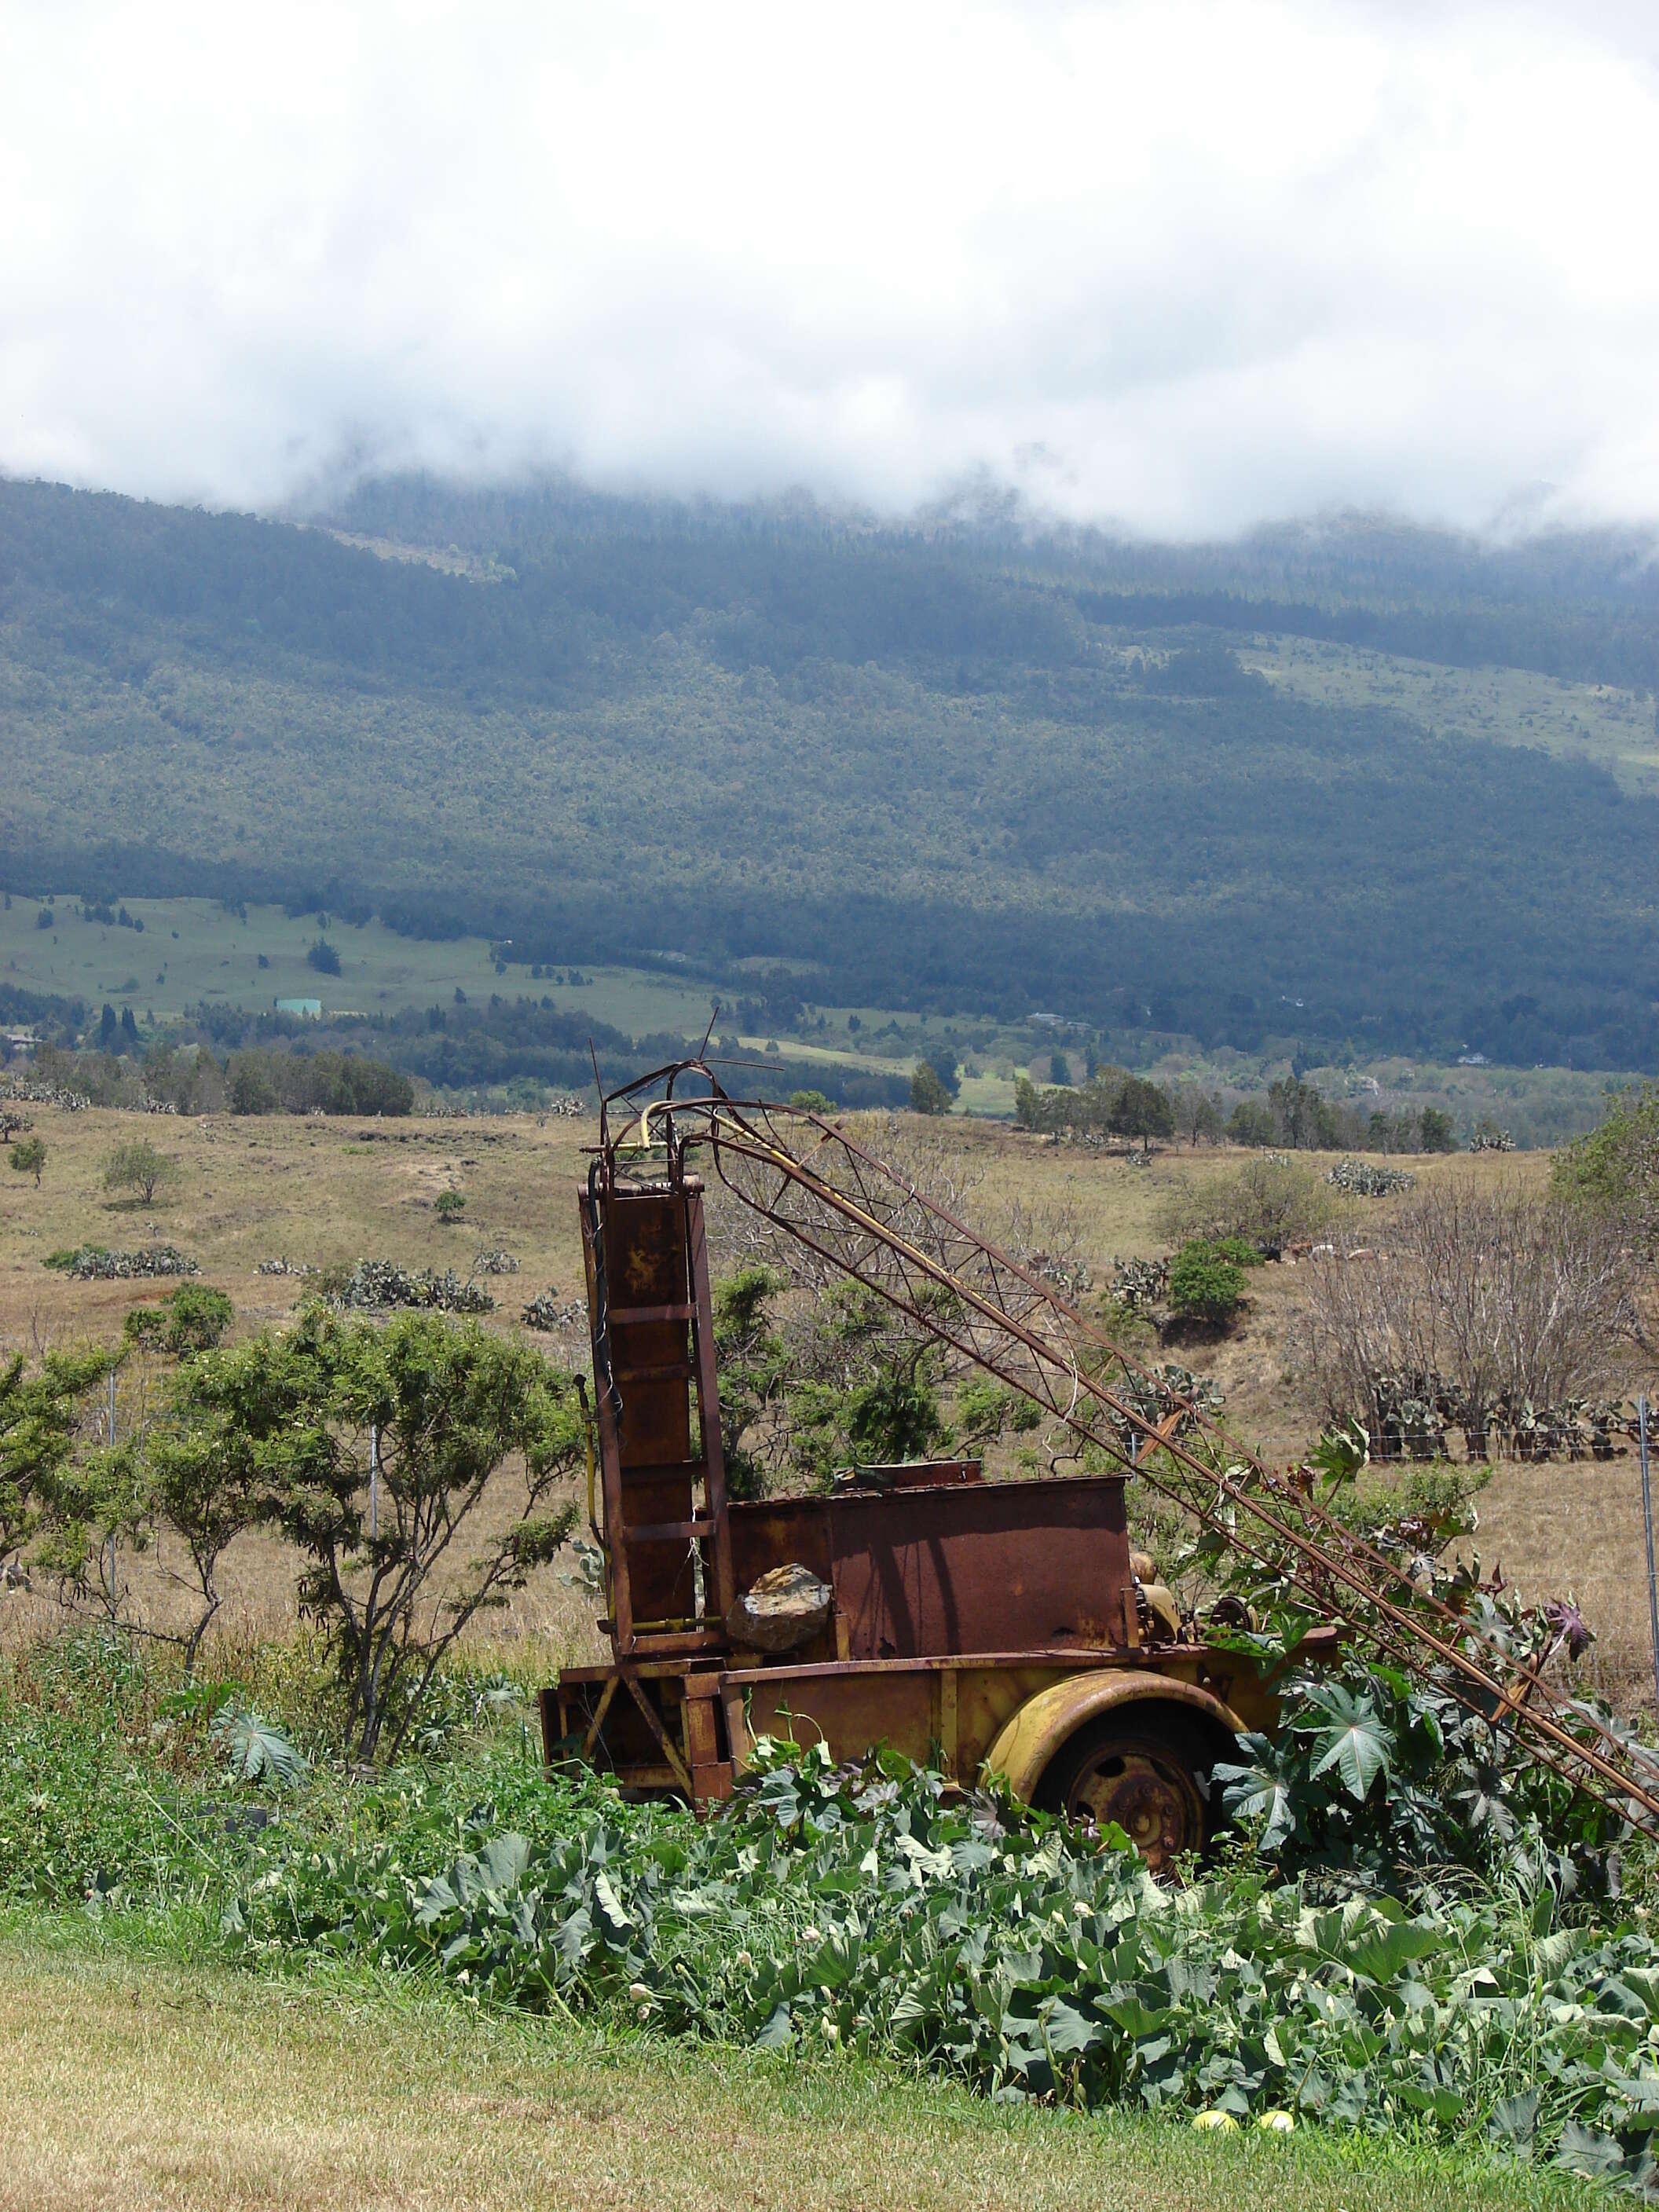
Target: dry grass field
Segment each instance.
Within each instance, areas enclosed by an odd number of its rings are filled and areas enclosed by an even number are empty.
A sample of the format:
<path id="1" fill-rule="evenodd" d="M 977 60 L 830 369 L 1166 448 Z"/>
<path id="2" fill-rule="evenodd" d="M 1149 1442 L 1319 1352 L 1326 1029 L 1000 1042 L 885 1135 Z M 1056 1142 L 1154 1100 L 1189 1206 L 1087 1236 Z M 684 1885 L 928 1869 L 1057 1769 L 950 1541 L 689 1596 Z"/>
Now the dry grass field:
<path id="1" fill-rule="evenodd" d="M 121 1248 L 169 1241 L 200 1261 L 204 1279 L 229 1293 L 244 1328 L 283 1321 L 304 1295 L 304 1279 L 255 1273 L 273 1257 L 317 1268 L 369 1256 L 467 1273 L 477 1252 L 501 1246 L 520 1259 L 520 1273 L 489 1280 L 499 1308 L 489 1325 L 516 1330 L 522 1302 L 551 1284 L 568 1300 L 582 1290 L 574 1197 L 594 1122 L 532 1116 L 370 1121 L 216 1116 L 199 1121 L 33 1108 L 49 1153 L 42 1186 L 8 1170 L 0 1187 L 0 1346 L 33 1352 L 48 1346 L 116 1341 L 129 1306 L 161 1301 L 171 1285 L 159 1281 L 78 1282 L 41 1264 L 51 1250 L 90 1242 Z M 1237 1152 L 1165 1151 L 1146 1163 L 1051 1145 L 986 1122 L 876 1116 L 866 1138 L 951 1181 L 968 1212 L 994 1236 L 1076 1250 L 1103 1284 L 1115 1259 L 1167 1249 L 1160 1223 L 1182 1187 L 1237 1166 Z M 1480 1501 L 1480 1556 L 1532 1595 L 1576 1595 L 1601 1640 L 1589 1663 L 1591 1680 L 1623 1700 L 1640 1697 L 1650 1677 L 1639 1485 L 1633 1457 L 1607 1463 L 1501 1467 Z M 1253 1271 L 1244 1322 L 1225 1340 L 1150 1349 L 1214 1376 L 1226 1394 L 1228 1423 L 1247 1441 L 1281 1460 L 1305 1448 L 1313 1425 L 1285 1365 L 1285 1328 L 1298 1291 L 1294 1264 Z M 530 1643 L 549 1667 L 595 1652 L 592 1598 L 549 1569 L 487 1628 L 491 1642 Z M 281 1632 L 292 1624 L 291 1565 L 271 1542 L 249 1539 L 229 1559 L 223 1632 L 243 1636 Z M 179 1161 L 178 1185 L 149 1209 L 105 1194 L 101 1170 L 116 1142 L 144 1134 Z M 1547 1156 L 1520 1153 L 1413 1163 L 1420 1177 L 1461 1174 L 1541 1188 Z M 46 1599 L 13 1596 L 0 1613 L 0 1636 L 37 1632 L 56 1613 Z M 1391 1201 L 1349 1201 L 1332 1235 L 1360 1244 Z M 137 1419 L 153 1377 L 135 1360 L 118 1384 L 118 1422 Z M 166 1604 L 165 1558 L 137 1563 L 150 1602 Z M 434 1201 L 448 1188 L 465 1196 L 465 1224 L 442 1227 Z M 586 1357 L 580 1334 L 538 1341 L 563 1359 Z"/>

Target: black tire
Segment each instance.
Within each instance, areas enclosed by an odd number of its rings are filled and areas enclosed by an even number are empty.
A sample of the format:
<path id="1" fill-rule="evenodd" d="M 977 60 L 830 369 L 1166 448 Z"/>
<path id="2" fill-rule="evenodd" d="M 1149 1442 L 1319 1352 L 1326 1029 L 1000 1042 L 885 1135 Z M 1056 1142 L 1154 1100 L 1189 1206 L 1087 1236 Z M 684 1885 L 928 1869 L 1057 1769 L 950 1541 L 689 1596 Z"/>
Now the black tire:
<path id="1" fill-rule="evenodd" d="M 1082 1728 L 1063 1745 L 1042 1777 L 1034 1800 L 1040 1808 L 1097 1827 L 1112 1820 L 1129 1835 L 1154 1874 L 1161 1873 L 1182 1854 L 1206 1850 L 1223 1823 L 1212 1770 L 1230 1749 L 1220 1735 L 1180 1709 L 1139 1707 L 1105 1717 Z"/>

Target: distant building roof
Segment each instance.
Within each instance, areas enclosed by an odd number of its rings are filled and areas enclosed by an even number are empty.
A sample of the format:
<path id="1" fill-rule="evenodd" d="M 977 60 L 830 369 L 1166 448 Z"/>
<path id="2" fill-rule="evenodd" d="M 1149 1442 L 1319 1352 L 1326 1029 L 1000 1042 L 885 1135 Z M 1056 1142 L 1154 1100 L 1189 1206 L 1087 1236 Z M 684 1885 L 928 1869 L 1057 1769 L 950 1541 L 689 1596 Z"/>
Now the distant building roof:
<path id="1" fill-rule="evenodd" d="M 323 1005 L 319 998 L 278 998 L 274 1000 L 274 1010 L 279 1013 L 286 1013 L 306 1018 L 320 1018 Z"/>

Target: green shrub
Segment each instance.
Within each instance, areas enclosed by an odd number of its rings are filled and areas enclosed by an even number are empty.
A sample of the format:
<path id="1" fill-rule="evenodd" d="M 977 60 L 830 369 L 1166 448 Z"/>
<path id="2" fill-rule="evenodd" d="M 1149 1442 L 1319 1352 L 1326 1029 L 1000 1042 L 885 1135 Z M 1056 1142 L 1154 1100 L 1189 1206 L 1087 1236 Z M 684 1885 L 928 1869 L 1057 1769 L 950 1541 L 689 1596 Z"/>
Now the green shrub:
<path id="1" fill-rule="evenodd" d="M 217 1346 L 235 1316 L 233 1303 L 225 1293 L 203 1284 L 183 1284 L 158 1308 L 130 1310 L 124 1322 L 124 1336 L 131 1342 L 144 1342 L 176 1355 L 185 1356 Z"/>
<path id="2" fill-rule="evenodd" d="M 37 1134 L 21 1140 L 11 1147 L 9 1157 L 11 1169 L 21 1174 L 33 1174 L 36 1188 L 40 1185 L 47 1155 L 47 1149 L 43 1139 Z"/>
<path id="3" fill-rule="evenodd" d="M 1177 1245 L 1196 1237 L 1215 1247 L 1237 1237 L 1261 1254 L 1275 1257 L 1287 1244 L 1307 1241 L 1322 1230 L 1339 1210 L 1339 1198 L 1306 1161 L 1270 1152 L 1249 1160 L 1234 1172 L 1172 1187 L 1158 1212 L 1159 1233 Z"/>
<path id="4" fill-rule="evenodd" d="M 1170 1266 L 1169 1298 L 1173 1310 L 1181 1317 L 1224 1326 L 1231 1322 L 1243 1297 L 1244 1283 L 1240 1267 L 1213 1246 L 1199 1239 L 1185 1244 Z"/>
<path id="5" fill-rule="evenodd" d="M 1228 1236 L 1218 1240 L 1212 1248 L 1224 1259 L 1240 1267 L 1255 1267 L 1265 1264 L 1264 1255 L 1256 1245 L 1246 1238 L 1239 1236 Z"/>

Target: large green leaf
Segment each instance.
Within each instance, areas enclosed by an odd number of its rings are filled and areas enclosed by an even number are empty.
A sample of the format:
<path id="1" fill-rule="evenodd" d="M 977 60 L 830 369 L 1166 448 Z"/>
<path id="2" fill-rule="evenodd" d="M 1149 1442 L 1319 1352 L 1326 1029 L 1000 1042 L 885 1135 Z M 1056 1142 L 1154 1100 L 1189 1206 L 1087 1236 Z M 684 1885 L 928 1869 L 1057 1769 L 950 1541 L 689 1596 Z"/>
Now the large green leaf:
<path id="1" fill-rule="evenodd" d="M 1395 1983 L 1405 1966 L 1444 1948 L 1445 1932 L 1405 1921 L 1390 1925 L 1374 1926 L 1344 1948 L 1343 1960 L 1361 1978 L 1375 1984 Z"/>
<path id="2" fill-rule="evenodd" d="M 1314 1778 L 1334 1771 L 1351 1796 L 1363 1803 L 1377 1776 L 1387 1774 L 1392 1768 L 1395 1749 L 1392 1735 L 1369 1700 L 1357 1698 L 1339 1682 L 1322 1686 L 1310 1693 L 1309 1701 L 1323 1718 L 1314 1732 L 1314 1758 L 1310 1771 Z"/>
<path id="3" fill-rule="evenodd" d="M 310 1764 L 283 1732 L 252 1711 L 244 1711 L 227 1705 L 216 1714 L 212 1725 L 212 1736 L 228 1755 L 232 1771 L 238 1779 L 247 1782 L 270 1781 L 290 1787 L 306 1779 Z"/>
<path id="4" fill-rule="evenodd" d="M 522 1877 L 530 1856 L 531 1845 L 526 1837 L 508 1831 L 491 1838 L 478 1857 L 488 1887 L 499 1892 L 516 1887 Z"/>
<path id="5" fill-rule="evenodd" d="M 1226 1808 L 1231 1816 L 1249 1823 L 1261 1822 L 1256 1847 L 1270 1856 L 1277 1854 L 1296 1832 L 1296 1807 L 1290 1784 L 1263 1765 L 1247 1769 L 1228 1765 L 1216 1768 L 1216 1778 L 1224 1784 Z"/>

